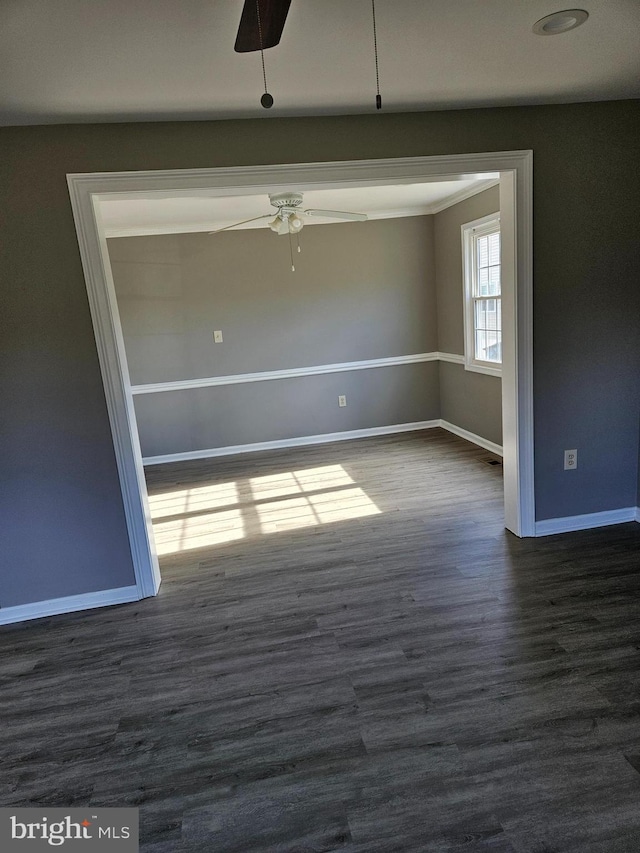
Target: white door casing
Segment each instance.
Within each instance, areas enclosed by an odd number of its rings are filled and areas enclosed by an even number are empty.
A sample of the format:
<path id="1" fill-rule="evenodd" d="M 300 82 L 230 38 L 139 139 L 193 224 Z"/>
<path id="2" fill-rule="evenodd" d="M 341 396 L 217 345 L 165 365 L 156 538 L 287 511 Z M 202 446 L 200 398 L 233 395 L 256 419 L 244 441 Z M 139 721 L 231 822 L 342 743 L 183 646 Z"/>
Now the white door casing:
<path id="1" fill-rule="evenodd" d="M 500 181 L 503 287 L 503 363 L 502 386 L 505 527 L 522 538 L 535 535 L 533 444 L 532 238 L 533 220 L 533 155 L 531 150 L 478 154 L 375 160 L 167 171 L 71 174 L 67 177 L 116 456 L 137 587 L 140 599 L 157 593 L 161 580 L 155 548 L 127 363 L 104 232 L 100 220 L 100 199 L 106 195 L 185 194 L 198 190 L 222 196 L 273 192 L 274 187 L 301 191 L 346 186 L 367 186 L 461 179 L 499 173 Z"/>

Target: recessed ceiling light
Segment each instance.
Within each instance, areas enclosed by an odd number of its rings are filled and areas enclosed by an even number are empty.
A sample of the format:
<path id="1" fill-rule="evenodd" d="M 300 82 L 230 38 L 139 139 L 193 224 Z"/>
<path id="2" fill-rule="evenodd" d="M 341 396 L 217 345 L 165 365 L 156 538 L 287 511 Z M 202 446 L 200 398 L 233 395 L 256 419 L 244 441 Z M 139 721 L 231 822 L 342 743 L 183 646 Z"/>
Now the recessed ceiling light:
<path id="1" fill-rule="evenodd" d="M 544 17 L 537 21 L 533 27 L 533 32 L 539 35 L 553 35 L 566 32 L 579 26 L 585 22 L 589 16 L 586 11 L 577 9 L 569 9 L 571 10 L 560 11 Z"/>

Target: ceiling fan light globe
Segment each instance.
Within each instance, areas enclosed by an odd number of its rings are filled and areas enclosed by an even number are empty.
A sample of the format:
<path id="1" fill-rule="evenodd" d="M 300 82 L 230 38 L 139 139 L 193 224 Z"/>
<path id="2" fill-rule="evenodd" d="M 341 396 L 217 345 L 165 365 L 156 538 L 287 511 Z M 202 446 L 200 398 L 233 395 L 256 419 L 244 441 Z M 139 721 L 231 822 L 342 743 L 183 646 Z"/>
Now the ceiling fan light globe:
<path id="1" fill-rule="evenodd" d="M 277 215 L 275 219 L 268 223 L 268 227 L 274 232 L 279 233 L 282 221 Z"/>
<path id="2" fill-rule="evenodd" d="M 292 233 L 297 233 L 303 228 L 304 224 L 303 220 L 295 214 L 292 214 L 289 218 L 288 222 L 289 224 L 289 228 Z"/>

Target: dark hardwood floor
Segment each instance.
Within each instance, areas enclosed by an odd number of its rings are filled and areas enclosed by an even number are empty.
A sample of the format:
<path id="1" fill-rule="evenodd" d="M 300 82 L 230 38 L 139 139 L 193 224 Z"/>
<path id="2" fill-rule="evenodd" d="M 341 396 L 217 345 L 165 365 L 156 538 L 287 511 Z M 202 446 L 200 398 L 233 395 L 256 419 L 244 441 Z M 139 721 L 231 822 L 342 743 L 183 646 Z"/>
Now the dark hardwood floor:
<path id="1" fill-rule="evenodd" d="M 485 452 L 438 429 L 420 433 L 154 468 L 147 472 L 164 580 L 159 597 L 134 604 L 58 617 L 0 629 L 2 723 L 0 805 L 139 805 L 143 853 L 249 853 L 253 851 L 339 851 L 343 853 L 638 853 L 640 847 L 640 526 L 636 523 L 535 540 L 519 540 L 503 530 L 501 471 Z"/>

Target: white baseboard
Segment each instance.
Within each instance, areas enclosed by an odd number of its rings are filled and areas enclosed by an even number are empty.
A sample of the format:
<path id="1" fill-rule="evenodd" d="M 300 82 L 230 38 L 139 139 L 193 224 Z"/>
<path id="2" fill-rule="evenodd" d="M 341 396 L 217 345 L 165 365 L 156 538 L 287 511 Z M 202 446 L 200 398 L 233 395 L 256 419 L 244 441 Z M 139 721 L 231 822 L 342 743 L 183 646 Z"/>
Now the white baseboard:
<path id="1" fill-rule="evenodd" d="M 210 458 L 269 450 L 282 449 L 392 434 L 435 428 L 440 427 L 499 456 L 503 455 L 503 447 L 469 431 L 441 419 L 392 425 L 386 426 L 284 439 L 240 445 L 229 446 L 146 457 L 142 458 L 145 466 Z"/>
<path id="2" fill-rule="evenodd" d="M 638 507 L 636 507 L 635 516 L 635 521 L 639 523 L 640 523 L 640 506 Z"/>
<path id="3" fill-rule="evenodd" d="M 629 507 L 620 509 L 537 521 L 535 525 L 535 533 L 536 537 L 576 531 L 634 521 L 638 521 L 640 517 L 640 510 L 636 507 Z"/>
<path id="4" fill-rule="evenodd" d="M 164 455 L 143 458 L 143 465 L 149 465 L 185 461 L 270 450 L 304 446 L 405 432 L 422 430 L 440 426 L 440 420 L 425 421 L 392 425 L 370 428 L 268 441 L 249 444 L 222 447 Z"/>
<path id="5" fill-rule="evenodd" d="M 136 601 L 140 599 L 137 587 L 133 586 L 124 587 L 42 601 L 21 605 L 0 608 L 0 625 L 11 624 L 61 614 Z"/>
<path id="6" fill-rule="evenodd" d="M 463 428 L 457 426 L 451 423 L 441 419 L 439 425 L 444 429 L 497 455 L 503 457 L 503 447 Z"/>

